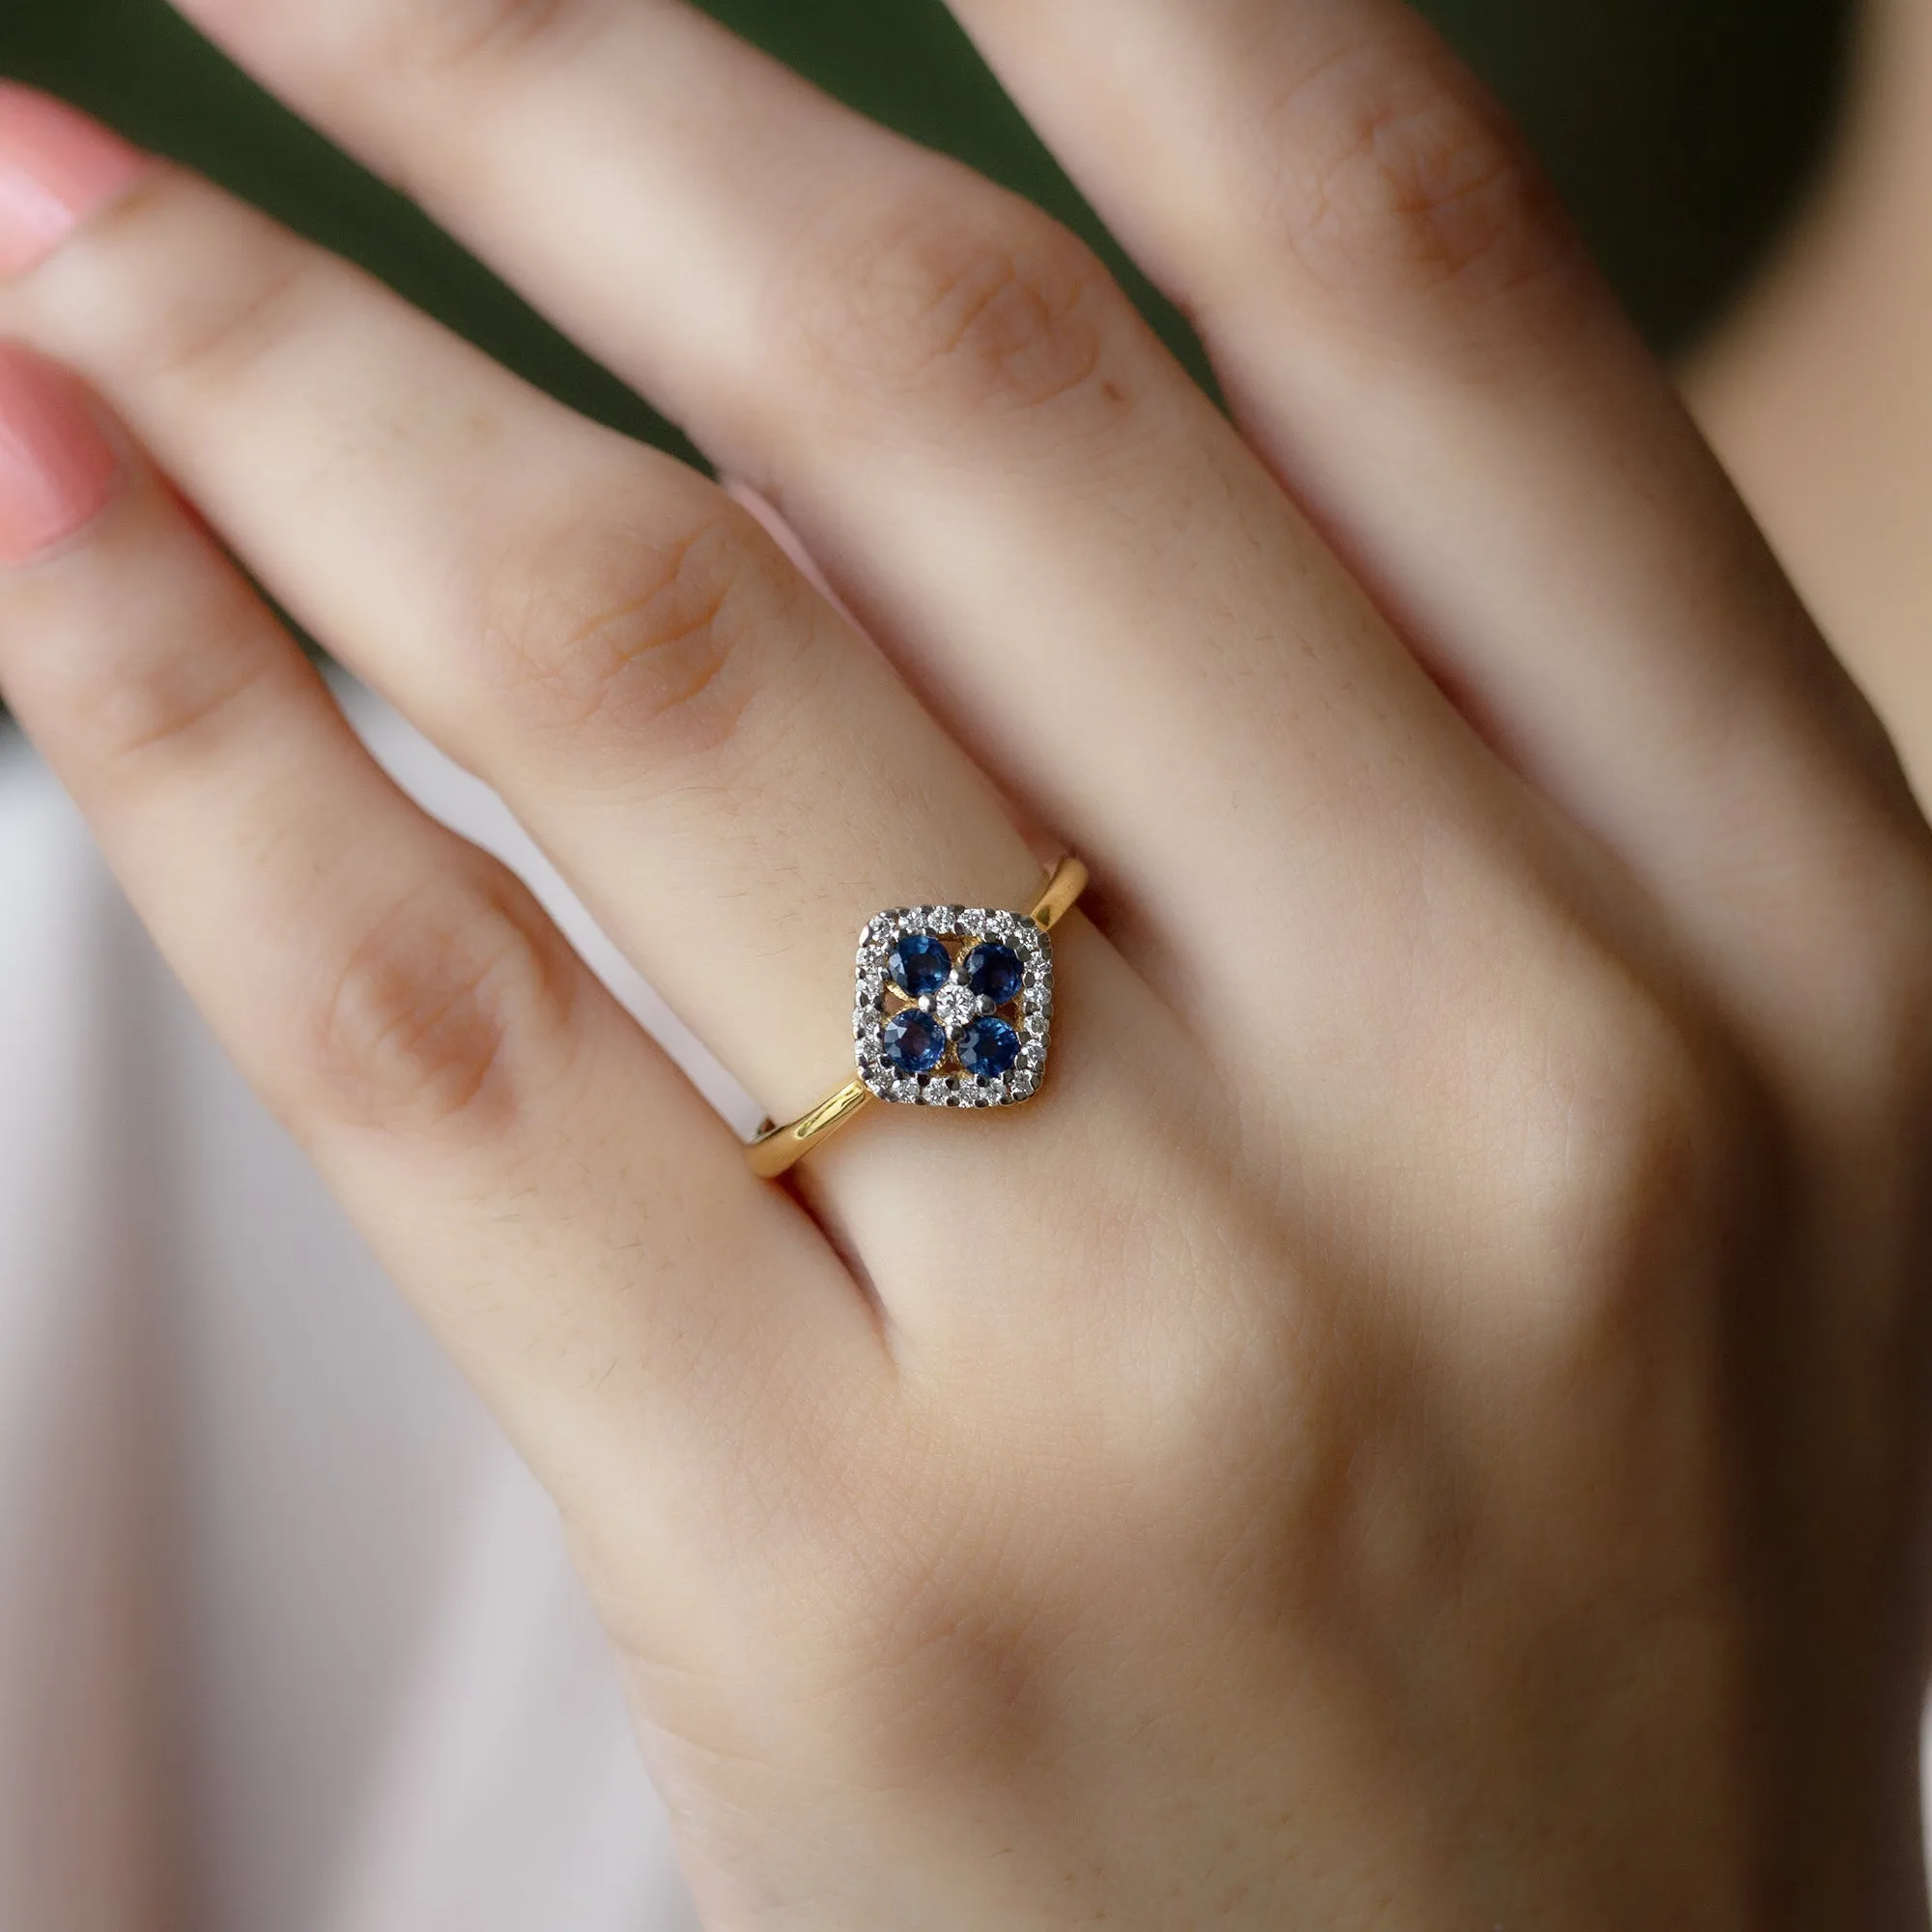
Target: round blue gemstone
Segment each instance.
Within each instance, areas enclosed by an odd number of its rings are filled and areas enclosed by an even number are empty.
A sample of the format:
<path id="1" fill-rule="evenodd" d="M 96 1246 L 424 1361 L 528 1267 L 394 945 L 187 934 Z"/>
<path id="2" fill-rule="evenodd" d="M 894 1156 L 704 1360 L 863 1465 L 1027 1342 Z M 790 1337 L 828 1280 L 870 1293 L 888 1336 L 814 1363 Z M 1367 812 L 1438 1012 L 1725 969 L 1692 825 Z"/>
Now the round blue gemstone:
<path id="1" fill-rule="evenodd" d="M 895 985 L 909 999 L 915 1000 L 934 992 L 946 983 L 952 973 L 952 960 L 944 945 L 934 936 L 923 934 L 902 935 L 888 961 L 888 969 Z"/>
<path id="2" fill-rule="evenodd" d="M 1016 1063 L 1020 1052 L 1020 1039 L 1014 1029 L 1005 1021 L 997 1018 L 982 1018 L 967 1028 L 955 1043 L 960 1065 L 970 1075 L 991 1078 L 1009 1073 Z"/>
<path id="3" fill-rule="evenodd" d="M 932 1072 L 946 1057 L 948 1035 L 936 1020 L 916 1009 L 907 1009 L 888 1021 L 883 1031 L 883 1057 L 886 1064 L 903 1078 Z"/>
<path id="4" fill-rule="evenodd" d="M 962 965 L 961 978 L 974 994 L 990 999 L 998 1007 L 1008 1006 L 1020 996 L 1024 978 L 1022 962 L 1015 952 L 1005 945 L 986 943 L 975 948 Z"/>

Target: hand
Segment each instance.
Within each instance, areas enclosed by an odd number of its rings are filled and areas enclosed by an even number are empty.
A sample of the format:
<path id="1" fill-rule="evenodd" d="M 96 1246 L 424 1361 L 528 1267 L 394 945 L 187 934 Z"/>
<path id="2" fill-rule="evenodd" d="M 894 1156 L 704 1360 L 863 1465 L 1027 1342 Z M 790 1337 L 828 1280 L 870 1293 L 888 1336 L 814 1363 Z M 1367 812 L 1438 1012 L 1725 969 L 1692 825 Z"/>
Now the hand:
<path id="1" fill-rule="evenodd" d="M 857 120 L 667 0 L 193 0 L 187 11 L 275 89 L 399 182 L 780 509 L 872 643 L 724 492 L 536 395 L 349 269 L 33 96 L 0 100 L 0 326 L 23 342 L 0 360 L 0 677 L 196 998 L 550 1484 L 612 1638 L 709 1926 L 840 1932 L 1048 1928 L 1873 1927 L 1921 1923 L 1915 1803 L 1932 1031 L 1932 862 L 1890 755 L 1495 117 L 1411 17 L 1378 0 L 958 0 L 958 12 L 1125 241 L 1201 325 L 1239 427 L 1196 393 L 1081 247 L 1030 209 Z M 1038 1101 L 998 1114 L 880 1108 L 773 1187 L 508 877 L 389 789 L 217 538 L 316 636 L 507 797 L 645 974 L 781 1120 L 849 1078 L 850 957 L 861 923 L 892 903 L 1028 904 L 1040 873 L 1017 812 L 1093 863 L 1095 917 L 1061 927 L 1054 1060 Z"/>

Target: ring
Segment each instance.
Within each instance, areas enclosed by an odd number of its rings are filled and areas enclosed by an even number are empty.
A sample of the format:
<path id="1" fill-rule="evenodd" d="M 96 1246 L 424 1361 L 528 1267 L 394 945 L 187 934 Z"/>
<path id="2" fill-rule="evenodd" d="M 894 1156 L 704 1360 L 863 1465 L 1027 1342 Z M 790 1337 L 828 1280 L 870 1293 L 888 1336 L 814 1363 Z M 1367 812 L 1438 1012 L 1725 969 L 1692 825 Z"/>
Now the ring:
<path id="1" fill-rule="evenodd" d="M 1021 1105 L 1037 1094 L 1047 1065 L 1053 1012 L 1053 960 L 1050 932 L 1077 903 L 1090 881 L 1087 867 L 1069 856 L 1055 869 L 1042 895 L 1028 913 L 943 905 L 883 911 L 867 924 L 859 946 L 854 1027 L 858 1071 L 854 1079 L 807 1115 L 783 1127 L 767 1121 L 746 1151 L 750 1167 L 760 1178 L 776 1179 L 873 1103 L 984 1109 Z"/>

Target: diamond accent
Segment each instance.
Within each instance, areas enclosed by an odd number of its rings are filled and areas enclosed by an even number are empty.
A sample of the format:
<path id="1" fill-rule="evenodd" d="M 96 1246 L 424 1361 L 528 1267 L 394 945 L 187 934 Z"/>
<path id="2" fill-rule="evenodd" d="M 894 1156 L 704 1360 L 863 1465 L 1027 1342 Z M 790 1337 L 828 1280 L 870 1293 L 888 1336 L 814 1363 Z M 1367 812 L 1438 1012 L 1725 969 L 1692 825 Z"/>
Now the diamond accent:
<path id="1" fill-rule="evenodd" d="M 956 1033 L 977 1018 L 979 1003 L 977 996 L 968 988 L 956 982 L 946 985 L 932 999 L 932 1013 L 950 1033 Z"/>

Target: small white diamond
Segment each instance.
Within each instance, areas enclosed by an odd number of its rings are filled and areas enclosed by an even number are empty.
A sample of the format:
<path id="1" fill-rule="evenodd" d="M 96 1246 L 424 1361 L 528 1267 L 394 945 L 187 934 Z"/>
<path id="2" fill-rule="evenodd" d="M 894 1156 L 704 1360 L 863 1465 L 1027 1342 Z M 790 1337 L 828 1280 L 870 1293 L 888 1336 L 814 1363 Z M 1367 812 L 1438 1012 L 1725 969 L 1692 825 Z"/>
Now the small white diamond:
<path id="1" fill-rule="evenodd" d="M 1020 1071 L 1011 1076 L 1009 1085 L 1009 1097 L 1013 1100 L 1025 1100 L 1034 1094 L 1037 1087 L 1037 1076 L 1032 1072 Z"/>
<path id="2" fill-rule="evenodd" d="M 953 982 L 943 987 L 932 999 L 931 1012 L 950 1033 L 955 1033 L 978 1017 L 980 1002 L 967 986 Z"/>
<path id="3" fill-rule="evenodd" d="M 891 1087 L 891 1098 L 895 1104 L 917 1104 L 921 1095 L 917 1080 L 906 1079 L 894 1082 Z"/>
<path id="4" fill-rule="evenodd" d="M 959 923 L 959 928 L 962 933 L 978 937 L 984 935 L 989 929 L 990 915 L 983 908 L 967 908 L 962 912 Z"/>
<path id="5" fill-rule="evenodd" d="M 922 1089 L 920 1096 L 922 1103 L 928 1106 L 942 1107 L 948 1105 L 951 1097 L 944 1082 L 935 1080 Z"/>
<path id="6" fill-rule="evenodd" d="M 953 913 L 951 908 L 937 907 L 930 910 L 927 931 L 941 935 L 950 934 L 953 929 Z"/>
<path id="7" fill-rule="evenodd" d="M 1014 915 L 1006 911 L 994 911 L 985 917 L 984 929 L 989 937 L 1006 940 L 1013 932 L 1016 923 Z"/>
<path id="8" fill-rule="evenodd" d="M 1019 1064 L 1023 1071 L 1029 1072 L 1037 1075 L 1043 1066 L 1045 1060 L 1045 1049 L 1037 1042 L 1031 1042 L 1023 1048 L 1019 1058 Z"/>
<path id="9" fill-rule="evenodd" d="M 1036 1038 L 1043 1038 L 1050 1031 L 1050 1022 L 1044 1014 L 1038 1011 L 1028 1013 L 1025 1024 L 1025 1031 Z"/>

